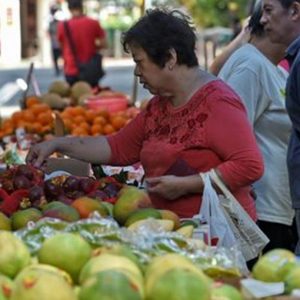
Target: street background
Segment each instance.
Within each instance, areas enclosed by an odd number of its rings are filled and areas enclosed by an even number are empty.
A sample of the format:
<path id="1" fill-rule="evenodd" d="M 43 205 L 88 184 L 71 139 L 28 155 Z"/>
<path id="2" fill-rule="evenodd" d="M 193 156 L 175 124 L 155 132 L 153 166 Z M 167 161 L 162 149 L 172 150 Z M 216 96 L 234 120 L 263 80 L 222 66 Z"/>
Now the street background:
<path id="1" fill-rule="evenodd" d="M 134 65 L 132 59 L 128 58 L 118 59 L 108 58 L 104 58 L 104 67 L 106 71 L 106 76 L 100 81 L 100 86 L 104 87 L 108 87 L 115 91 L 120 91 L 126 94 L 131 98 L 133 93 L 134 77 L 133 73 Z M 3 86 L 8 83 L 14 82 L 19 78 L 26 80 L 26 78 L 30 65 L 30 61 L 24 61 L 17 65 L 8 67 L 4 65 L 0 66 L 0 91 Z M 53 66 L 45 67 L 36 66 L 34 69 L 34 75 L 41 93 L 47 92 L 50 83 L 56 80 L 64 80 L 63 74 L 57 77 L 54 74 Z M 14 111 L 19 109 L 19 101 L 22 96 L 22 92 L 20 91 L 7 102 L 0 107 L 0 115 L 4 117 L 8 116 Z M 137 92 L 137 102 L 150 98 L 151 94 L 140 85 L 138 85 Z M 29 95 L 34 93 L 33 87 L 31 86 L 27 95 Z"/>

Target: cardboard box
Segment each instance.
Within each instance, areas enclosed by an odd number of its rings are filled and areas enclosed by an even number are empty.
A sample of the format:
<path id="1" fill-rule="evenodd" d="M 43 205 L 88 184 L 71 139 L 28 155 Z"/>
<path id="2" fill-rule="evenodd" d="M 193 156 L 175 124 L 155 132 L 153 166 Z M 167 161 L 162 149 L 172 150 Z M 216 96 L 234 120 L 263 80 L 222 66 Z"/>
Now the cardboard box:
<path id="1" fill-rule="evenodd" d="M 49 174 L 55 171 L 65 171 L 73 175 L 78 176 L 90 176 L 91 172 L 91 167 L 89 163 L 80 160 L 68 158 L 49 158 L 47 161 L 46 169 L 46 173 Z"/>

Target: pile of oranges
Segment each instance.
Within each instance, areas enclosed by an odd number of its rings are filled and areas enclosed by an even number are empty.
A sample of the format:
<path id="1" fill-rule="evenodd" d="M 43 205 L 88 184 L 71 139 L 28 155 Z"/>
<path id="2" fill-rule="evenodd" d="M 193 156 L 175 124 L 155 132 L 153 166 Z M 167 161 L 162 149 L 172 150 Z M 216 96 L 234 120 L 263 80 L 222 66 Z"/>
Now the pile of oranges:
<path id="1" fill-rule="evenodd" d="M 2 121 L 0 129 L 0 138 L 14 133 L 16 129 L 21 127 L 25 129 L 29 133 L 45 134 L 51 132 L 53 129 L 53 117 L 51 108 L 47 104 L 41 103 L 37 97 L 33 96 L 26 99 L 26 109 L 19 111 L 14 112 L 10 118 Z"/>
<path id="2" fill-rule="evenodd" d="M 98 135 L 104 135 L 111 134 L 119 130 L 127 124 L 130 120 L 127 115 L 125 111 L 118 112 L 114 113 L 110 113 L 105 110 L 99 110 L 95 111 L 79 106 L 72 107 L 70 106 L 65 109 L 61 114 L 65 127 L 70 134 L 75 136 Z"/>
<path id="3" fill-rule="evenodd" d="M 77 136 L 87 136 L 104 135 L 111 134 L 118 131 L 123 127 L 138 113 L 138 109 L 134 108 L 129 108 L 125 111 L 110 113 L 105 110 L 91 110 L 81 106 L 68 106 L 59 114 L 64 123 L 66 134 L 69 134 Z M 54 129 L 54 112 L 47 104 L 43 103 L 36 96 L 31 96 L 26 99 L 26 109 L 13 113 L 11 118 L 3 120 L 0 126 L 0 139 L 5 136 L 14 134 L 16 129 L 22 127 L 29 133 L 35 133 L 41 135 L 41 136 L 49 133 L 53 133 Z"/>

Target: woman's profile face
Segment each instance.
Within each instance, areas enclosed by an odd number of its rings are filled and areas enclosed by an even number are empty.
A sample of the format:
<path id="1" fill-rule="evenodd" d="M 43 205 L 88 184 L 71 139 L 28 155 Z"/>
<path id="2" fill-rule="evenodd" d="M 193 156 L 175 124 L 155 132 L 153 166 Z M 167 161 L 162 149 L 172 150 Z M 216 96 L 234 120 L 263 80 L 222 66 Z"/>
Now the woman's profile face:
<path id="1" fill-rule="evenodd" d="M 166 76 L 167 70 L 166 66 L 162 68 L 156 64 L 152 61 L 144 50 L 140 47 L 131 45 L 130 47 L 130 51 L 132 54 L 133 59 L 136 65 L 135 64 L 134 74 L 138 77 L 140 82 L 145 89 L 149 90 L 150 93 L 154 95 L 167 95 L 165 90 L 166 86 Z"/>

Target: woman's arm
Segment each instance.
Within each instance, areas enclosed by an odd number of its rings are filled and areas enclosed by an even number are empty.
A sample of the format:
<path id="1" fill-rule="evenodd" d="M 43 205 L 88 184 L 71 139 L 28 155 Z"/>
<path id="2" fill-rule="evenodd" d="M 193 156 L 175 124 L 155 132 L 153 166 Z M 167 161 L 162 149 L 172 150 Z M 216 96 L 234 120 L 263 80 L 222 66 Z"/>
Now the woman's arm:
<path id="1" fill-rule="evenodd" d="M 207 130 L 206 134 L 209 147 L 220 157 L 223 162 L 216 168 L 227 186 L 233 191 L 241 187 L 249 185 L 258 180 L 263 174 L 264 169 L 263 160 L 261 153 L 256 142 L 253 130 L 248 120 L 244 106 L 235 94 L 225 90 L 223 95 L 211 95 L 215 99 L 210 102 L 210 109 L 212 113 L 211 118 L 206 122 Z"/>
<path id="2" fill-rule="evenodd" d="M 234 52 L 236 50 L 244 44 L 248 42 L 250 38 L 250 32 L 247 26 L 248 25 L 244 25 L 242 30 L 237 36 L 234 40 L 232 40 L 214 60 L 210 67 L 209 66 L 209 71 L 216 76 L 218 75 L 223 66 L 226 62 L 227 60 Z M 248 24 L 248 21 L 245 23 Z"/>
<path id="3" fill-rule="evenodd" d="M 103 164 L 107 163 L 110 159 L 111 153 L 111 149 L 109 144 L 104 136 L 98 137 L 64 137 L 56 138 L 52 140 L 43 142 L 35 145 L 31 147 L 29 152 L 26 158 L 26 162 L 34 165 L 38 167 L 42 166 L 48 157 L 53 153 L 58 152 L 67 156 L 95 164 Z"/>

